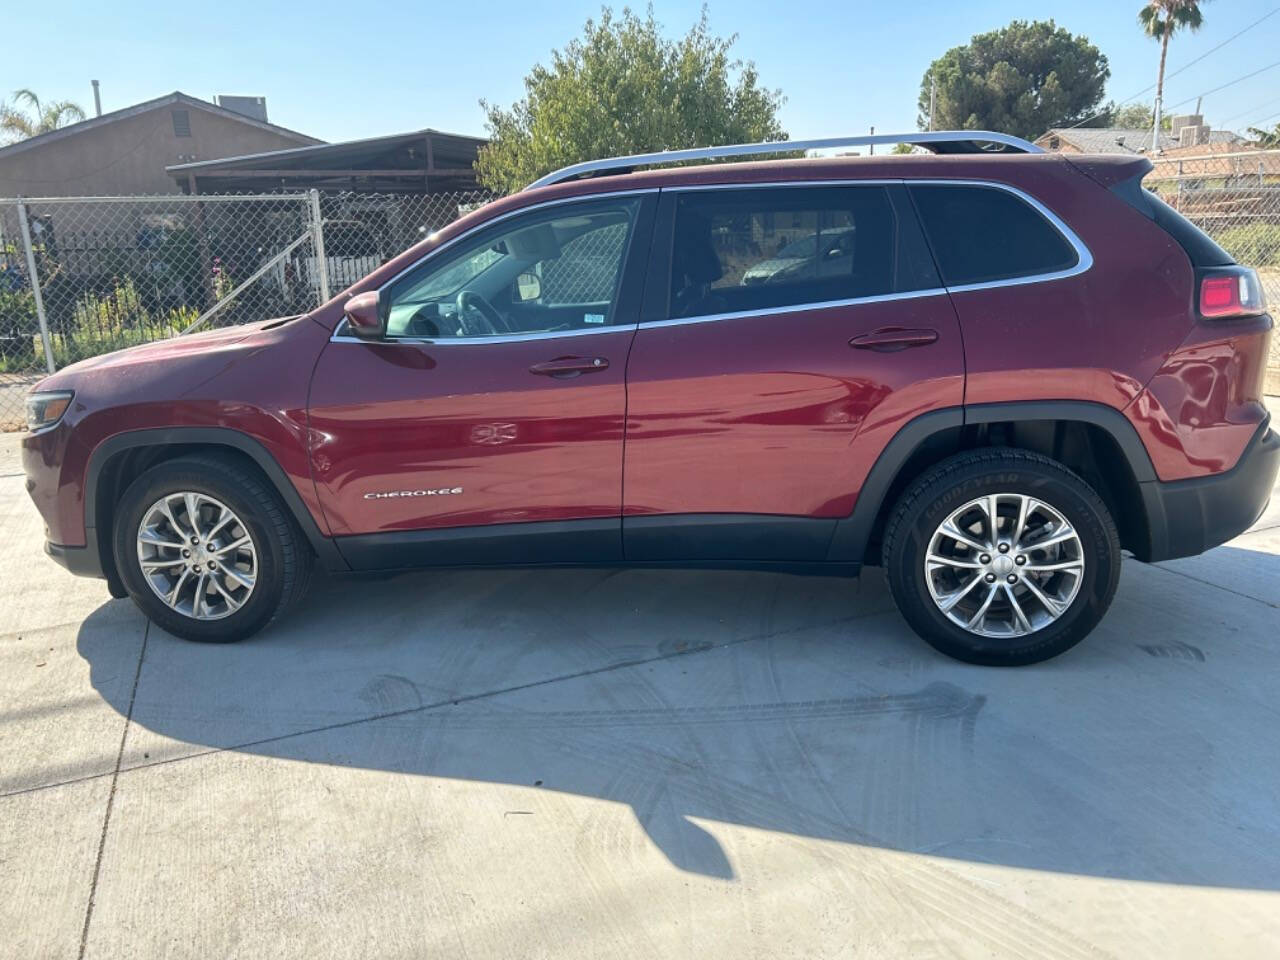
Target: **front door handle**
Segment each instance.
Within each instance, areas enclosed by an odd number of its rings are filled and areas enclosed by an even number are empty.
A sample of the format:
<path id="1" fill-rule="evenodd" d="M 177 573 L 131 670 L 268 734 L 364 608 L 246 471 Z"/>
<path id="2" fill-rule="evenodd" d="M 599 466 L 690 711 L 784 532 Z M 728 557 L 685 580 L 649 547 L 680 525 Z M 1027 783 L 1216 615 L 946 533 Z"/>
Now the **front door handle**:
<path id="1" fill-rule="evenodd" d="M 560 379 L 576 377 L 582 374 L 602 371 L 608 369 L 610 363 L 606 358 L 598 357 L 589 358 L 577 357 L 561 357 L 552 360 L 534 364 L 529 369 L 531 373 L 539 375 L 550 376 Z"/>
<path id="2" fill-rule="evenodd" d="M 913 329 L 895 328 L 884 328 L 873 332 L 855 337 L 849 341 L 849 345 L 856 349 L 869 349 L 881 352 L 894 352 L 913 347 L 927 345 L 938 340 L 937 330 L 920 328 Z"/>

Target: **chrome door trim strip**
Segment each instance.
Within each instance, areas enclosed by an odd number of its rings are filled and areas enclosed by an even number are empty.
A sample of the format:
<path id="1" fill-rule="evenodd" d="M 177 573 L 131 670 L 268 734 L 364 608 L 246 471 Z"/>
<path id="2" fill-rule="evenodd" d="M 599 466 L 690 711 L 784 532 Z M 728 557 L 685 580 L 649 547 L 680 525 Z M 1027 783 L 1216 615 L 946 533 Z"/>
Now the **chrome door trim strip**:
<path id="1" fill-rule="evenodd" d="M 410 345 L 422 345 L 435 347 L 493 343 L 509 343 L 542 340 L 551 340 L 619 332 L 634 332 L 639 324 L 605 325 L 593 328 L 556 331 L 545 331 L 520 334 L 490 336 L 429 338 L 425 337 L 398 337 L 379 340 L 366 340 L 342 332 L 347 322 L 344 318 L 329 339 L 330 343 L 354 343 L 383 346 Z"/>
<path id="2" fill-rule="evenodd" d="M 807 303 L 760 309 L 645 322 L 639 324 L 643 329 L 713 322 L 743 318 L 825 310 L 826 309 L 931 297 L 945 295 L 948 290 L 940 287 L 930 289 L 839 300 Z"/>

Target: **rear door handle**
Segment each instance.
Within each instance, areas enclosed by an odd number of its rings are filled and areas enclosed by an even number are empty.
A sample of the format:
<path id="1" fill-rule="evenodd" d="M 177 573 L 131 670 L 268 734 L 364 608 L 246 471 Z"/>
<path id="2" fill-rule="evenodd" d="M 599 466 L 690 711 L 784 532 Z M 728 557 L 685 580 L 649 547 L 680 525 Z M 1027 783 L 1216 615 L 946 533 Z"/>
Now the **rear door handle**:
<path id="1" fill-rule="evenodd" d="M 848 342 L 850 346 L 856 349 L 868 349 L 884 352 L 895 352 L 911 347 L 922 346 L 935 342 L 938 338 L 937 330 L 920 328 L 913 329 L 895 328 L 885 328 L 853 338 Z"/>
<path id="2" fill-rule="evenodd" d="M 552 360 L 534 364 L 528 369 L 534 374 L 554 377 L 560 379 L 576 377 L 582 374 L 602 371 L 608 369 L 610 363 L 606 358 L 598 357 L 589 358 L 577 357 L 561 357 Z"/>

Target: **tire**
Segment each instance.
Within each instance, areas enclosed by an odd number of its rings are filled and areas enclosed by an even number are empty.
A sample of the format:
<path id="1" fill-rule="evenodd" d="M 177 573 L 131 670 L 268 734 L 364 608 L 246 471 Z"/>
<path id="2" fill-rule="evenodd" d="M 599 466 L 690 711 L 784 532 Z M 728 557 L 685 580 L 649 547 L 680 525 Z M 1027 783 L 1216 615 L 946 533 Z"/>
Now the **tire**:
<path id="1" fill-rule="evenodd" d="M 309 581 L 314 558 L 297 525 L 270 484 L 255 469 L 230 455 L 198 454 L 164 462 L 148 470 L 131 483 L 116 506 L 113 534 L 114 557 L 125 589 L 144 614 L 169 633 L 193 641 L 224 643 L 243 640 L 267 626 L 302 597 Z M 203 570 L 206 580 L 199 580 L 175 543 L 189 548 L 189 512 L 184 510 L 185 494 L 192 493 L 198 517 L 212 518 L 196 523 L 208 533 L 228 512 L 233 519 L 197 547 L 196 570 Z M 171 606 L 158 592 L 179 579 L 185 569 L 187 579 Z M 197 605 L 195 586 L 220 575 L 220 584 L 207 583 L 203 598 Z M 160 523 L 147 527 L 152 539 L 140 544 L 143 522 L 158 517 Z M 143 553 L 160 571 L 143 572 Z M 216 571 L 197 565 L 221 559 Z M 163 501 L 171 508 L 167 515 L 159 504 Z"/>
<path id="2" fill-rule="evenodd" d="M 901 613 L 917 634 L 942 653 L 968 663 L 996 666 L 1026 665 L 1050 659 L 1078 644 L 1099 622 L 1112 601 L 1119 579 L 1121 551 L 1115 523 L 1097 493 L 1071 470 L 1046 456 L 1011 448 L 989 448 L 959 454 L 931 468 L 900 496 L 884 529 L 883 557 L 889 588 Z M 1012 544 L 1024 502 L 1028 512 L 1019 544 Z M 971 544 L 949 536 L 941 527 L 950 519 L 952 531 Z M 996 518 L 994 529 L 987 526 L 993 495 Z M 993 597 L 983 613 L 981 606 L 989 593 Z M 996 550 L 977 549 L 994 542 Z"/>

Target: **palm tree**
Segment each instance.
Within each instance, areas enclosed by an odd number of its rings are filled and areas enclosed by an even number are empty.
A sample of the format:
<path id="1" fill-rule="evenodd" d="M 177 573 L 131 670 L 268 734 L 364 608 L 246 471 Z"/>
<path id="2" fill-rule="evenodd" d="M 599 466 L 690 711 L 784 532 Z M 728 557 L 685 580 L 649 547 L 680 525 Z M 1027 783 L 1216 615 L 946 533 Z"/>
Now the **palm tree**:
<path id="1" fill-rule="evenodd" d="M 70 101 L 56 101 L 44 106 L 32 90 L 23 88 L 13 94 L 13 105 L 0 104 L 0 138 L 9 143 L 17 142 L 55 130 L 65 125 L 86 119 L 86 114 L 80 106 Z M 31 111 L 19 109 L 19 104 L 25 104 Z"/>
<path id="2" fill-rule="evenodd" d="M 1159 64 L 1153 126 L 1153 152 L 1159 152 L 1159 141 L 1160 117 L 1163 104 L 1163 89 L 1168 46 L 1172 35 L 1180 29 L 1198 30 L 1203 22 L 1200 5 L 1208 0 L 1149 0 L 1140 11 L 1138 19 L 1147 35 L 1161 41 L 1161 54 Z"/>

